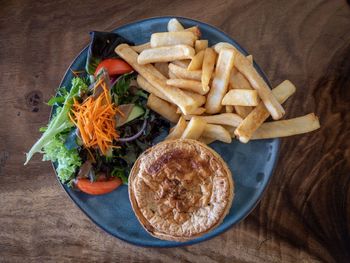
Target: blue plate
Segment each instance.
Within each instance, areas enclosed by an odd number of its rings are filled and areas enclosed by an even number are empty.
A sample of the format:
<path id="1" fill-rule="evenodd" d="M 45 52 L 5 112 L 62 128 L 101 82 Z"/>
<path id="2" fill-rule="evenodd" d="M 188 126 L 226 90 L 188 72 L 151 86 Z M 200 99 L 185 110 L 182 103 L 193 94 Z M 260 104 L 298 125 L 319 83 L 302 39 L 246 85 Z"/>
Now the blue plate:
<path id="1" fill-rule="evenodd" d="M 186 242 L 176 242 L 159 240 L 148 234 L 142 227 L 135 216 L 129 201 L 127 186 L 122 186 L 113 192 L 102 196 L 91 196 L 80 192 L 74 191 L 63 185 L 66 192 L 82 211 L 96 224 L 111 235 L 135 245 L 157 247 L 172 247 L 193 244 L 203 241 L 218 235 L 231 227 L 247 216 L 257 204 L 268 184 L 277 160 L 279 139 L 252 141 L 247 144 L 240 143 L 236 140 L 230 144 L 216 142 L 211 145 L 224 159 L 228 164 L 233 174 L 235 185 L 235 193 L 232 208 L 220 226 L 199 238 Z M 165 31 L 170 17 L 156 17 L 121 26 L 113 31 L 138 44 L 149 41 L 151 33 Z M 197 21 L 179 17 L 179 21 L 186 27 L 198 25 L 202 33 L 202 39 L 208 39 L 210 46 L 218 42 L 230 42 L 246 55 L 247 53 L 239 44 L 227 35 L 213 26 Z M 72 62 L 70 68 L 76 70 L 84 68 L 87 54 L 87 47 Z M 68 69 L 62 81 L 61 86 L 69 86 L 73 75 Z M 263 78 L 268 82 L 267 77 L 255 62 L 254 65 Z"/>

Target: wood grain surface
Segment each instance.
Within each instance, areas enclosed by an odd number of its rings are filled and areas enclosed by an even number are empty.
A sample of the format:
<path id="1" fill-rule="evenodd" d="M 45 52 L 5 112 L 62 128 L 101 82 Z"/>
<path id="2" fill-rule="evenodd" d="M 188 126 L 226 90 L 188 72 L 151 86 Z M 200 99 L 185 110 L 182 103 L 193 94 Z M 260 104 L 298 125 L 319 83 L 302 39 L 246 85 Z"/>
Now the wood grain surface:
<path id="1" fill-rule="evenodd" d="M 350 262 L 350 26 L 350 8 L 348 2 L 339 0 L 317 1 L 281 1 L 277 0 L 255 1 L 217 1 L 209 0 L 187 1 L 133 1 L 129 0 L 81 1 L 14 1 L 0 1 L 0 207 L 0 262 L 255 262 Z M 168 249 L 144 248 L 132 246 L 105 233 L 91 222 L 71 201 L 58 184 L 50 164 L 41 162 L 37 155 L 29 166 L 23 167 L 24 154 L 39 136 L 38 128 L 46 124 L 51 109 L 44 104 L 53 94 L 67 68 L 74 57 L 89 41 L 88 32 L 92 30 L 110 30 L 126 23 L 145 18 L 164 15 L 185 16 L 212 24 L 227 32 L 252 54 L 257 62 L 265 71 L 274 86 L 288 78 L 297 85 L 297 92 L 285 105 L 288 118 L 314 112 L 319 116 L 322 127 L 319 131 L 282 140 L 279 162 L 271 182 L 261 202 L 246 219 L 220 236 L 197 245 Z"/>

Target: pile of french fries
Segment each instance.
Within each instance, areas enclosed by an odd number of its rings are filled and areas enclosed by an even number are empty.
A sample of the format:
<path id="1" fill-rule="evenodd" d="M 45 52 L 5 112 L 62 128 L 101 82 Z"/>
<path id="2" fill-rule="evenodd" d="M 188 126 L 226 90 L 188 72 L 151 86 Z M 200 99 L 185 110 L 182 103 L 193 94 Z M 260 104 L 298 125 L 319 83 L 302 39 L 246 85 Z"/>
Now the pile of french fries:
<path id="1" fill-rule="evenodd" d="M 256 70 L 253 65 L 253 57 L 244 55 L 231 44 L 222 42 L 218 43 L 211 47 L 208 46 L 208 40 L 200 39 L 201 35 L 200 29 L 196 26 L 185 29 L 177 19 L 170 19 L 167 32 L 152 33 L 150 42 L 135 46 L 121 44 L 114 51 L 127 62 L 139 73 L 137 80 L 139 87 L 150 93 L 147 105 L 151 109 L 170 121 L 177 124 L 170 130 L 167 139 L 186 138 L 198 140 L 208 144 L 218 140 L 229 144 L 235 137 L 245 144 L 250 140 L 283 137 L 309 132 L 318 129 L 320 125 L 317 117 L 313 113 L 300 117 L 287 120 L 280 120 L 286 113 L 281 105 L 295 92 L 296 88 L 288 79 L 284 81 L 272 90 Z M 263 123 L 271 115 L 275 121 Z"/>

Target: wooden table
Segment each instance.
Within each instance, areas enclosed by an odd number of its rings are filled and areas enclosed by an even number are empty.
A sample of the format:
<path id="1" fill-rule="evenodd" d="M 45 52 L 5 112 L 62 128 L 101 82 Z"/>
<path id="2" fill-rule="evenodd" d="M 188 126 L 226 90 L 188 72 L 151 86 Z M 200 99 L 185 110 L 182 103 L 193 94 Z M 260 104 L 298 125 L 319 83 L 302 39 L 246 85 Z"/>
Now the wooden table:
<path id="1" fill-rule="evenodd" d="M 0 12 L 0 113 L 0 262 L 150 262 L 350 262 L 350 39 L 350 8 L 346 1 L 214 1 L 210 0 L 186 1 L 105 1 L 2 1 Z M 54 93 L 66 69 L 74 57 L 89 41 L 88 32 L 92 30 L 110 30 L 126 23 L 144 18 L 169 14 L 189 17 L 213 24 L 229 34 L 251 53 L 270 78 L 272 84 L 276 85 L 286 78 L 297 84 L 297 93 L 285 104 L 287 118 L 314 112 L 320 117 L 322 128 L 317 132 L 282 140 L 279 162 L 271 182 L 261 202 L 246 219 L 225 233 L 211 240 L 196 245 L 179 248 L 165 249 L 135 247 L 108 235 L 92 223 L 67 196 L 58 184 L 50 163 L 42 163 L 38 155 L 29 166 L 23 167 L 24 154 L 39 136 L 38 128 L 46 124 L 51 109 L 44 104 Z"/>

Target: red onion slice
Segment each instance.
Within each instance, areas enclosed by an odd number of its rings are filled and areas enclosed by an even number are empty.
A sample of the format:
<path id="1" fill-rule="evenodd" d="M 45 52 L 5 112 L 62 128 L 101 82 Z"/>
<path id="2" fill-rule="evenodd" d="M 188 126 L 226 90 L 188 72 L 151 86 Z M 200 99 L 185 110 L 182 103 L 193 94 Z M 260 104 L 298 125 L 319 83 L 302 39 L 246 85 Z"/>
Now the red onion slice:
<path id="1" fill-rule="evenodd" d="M 141 136 L 142 132 L 145 130 L 147 123 L 147 119 L 145 119 L 141 128 L 140 131 L 139 131 L 134 135 L 130 137 L 125 138 L 121 138 L 117 140 L 120 142 L 127 142 L 132 141 L 136 139 Z"/>

